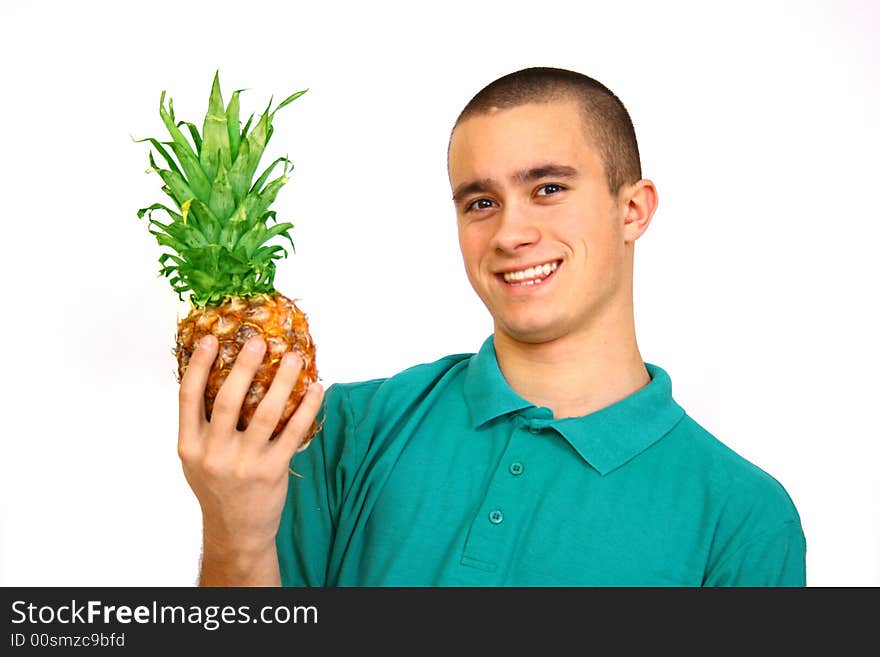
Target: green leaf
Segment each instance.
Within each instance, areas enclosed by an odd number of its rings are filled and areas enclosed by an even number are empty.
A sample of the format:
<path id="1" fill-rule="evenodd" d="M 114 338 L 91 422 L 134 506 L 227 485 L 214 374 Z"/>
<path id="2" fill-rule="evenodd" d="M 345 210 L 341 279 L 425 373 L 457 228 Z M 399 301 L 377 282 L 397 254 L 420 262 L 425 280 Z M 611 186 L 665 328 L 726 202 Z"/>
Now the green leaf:
<path id="1" fill-rule="evenodd" d="M 240 139 L 243 140 L 246 138 L 249 128 L 255 114 L 251 114 L 248 119 L 241 131 Z"/>
<path id="2" fill-rule="evenodd" d="M 221 224 L 225 222 L 236 207 L 232 188 L 228 178 L 226 168 L 221 160 L 219 163 L 216 177 L 210 193 L 210 197 L 209 206 L 214 215 L 219 219 Z"/>
<path id="3" fill-rule="evenodd" d="M 177 123 L 178 127 L 181 125 L 186 125 L 190 133 L 196 148 L 196 153 L 200 153 L 202 140 L 194 123 L 181 121 Z"/>
<path id="4" fill-rule="evenodd" d="M 245 201 L 246 213 L 250 216 L 257 216 L 262 218 L 269 206 L 275 199 L 279 191 L 289 180 L 286 175 L 282 175 L 267 184 L 263 190 L 258 194 L 250 194 Z"/>
<path id="5" fill-rule="evenodd" d="M 245 275 L 251 270 L 251 263 L 240 258 L 236 254 L 224 247 L 221 251 L 219 264 L 221 272 L 225 274 L 234 274 Z"/>
<path id="6" fill-rule="evenodd" d="M 200 268 L 194 268 L 188 271 L 187 276 L 190 280 L 193 286 L 194 290 L 205 290 L 205 295 L 215 299 L 217 298 L 217 293 L 213 291 L 216 286 L 216 281 L 215 277 Z"/>
<path id="7" fill-rule="evenodd" d="M 273 117 L 276 112 L 282 108 L 295 100 L 304 94 L 308 91 L 308 89 L 304 89 L 293 94 L 280 103 L 272 113 Z"/>
<path id="8" fill-rule="evenodd" d="M 266 240 L 270 239 L 276 235 L 280 235 L 287 239 L 290 243 L 292 249 L 295 253 L 295 245 L 290 235 L 289 231 L 294 227 L 292 223 L 287 222 L 278 224 L 266 230 L 267 237 Z M 285 250 L 285 258 L 287 254 Z"/>
<path id="9" fill-rule="evenodd" d="M 164 106 L 165 91 L 162 91 L 160 98 L 160 116 L 167 129 L 172 137 L 174 142 L 187 151 L 195 158 L 195 154 L 191 146 L 177 126 L 173 117 L 173 107 L 172 102 L 169 98 L 169 109 L 167 112 Z"/>
<path id="10" fill-rule="evenodd" d="M 163 253 L 159 258 L 159 263 L 163 265 L 169 260 L 171 260 L 177 264 L 173 265 L 167 265 L 166 267 L 172 268 L 176 268 L 180 266 L 185 265 L 185 261 L 180 257 L 170 253 Z"/>
<path id="11" fill-rule="evenodd" d="M 264 244 L 269 240 L 278 235 L 282 235 L 286 238 L 293 244 L 288 231 L 293 228 L 293 224 L 289 223 L 278 224 L 269 229 L 266 228 L 264 223 L 257 223 L 248 231 L 243 235 L 236 245 L 236 251 L 242 250 L 248 260 L 254 260 L 257 252 L 257 248 Z M 284 250 L 280 246 L 278 248 Z"/>
<path id="12" fill-rule="evenodd" d="M 238 156 L 241 139 L 240 129 L 241 129 L 239 114 L 240 110 L 240 104 L 239 95 L 243 89 L 234 91 L 226 110 L 227 129 L 229 138 L 230 152 L 230 158 L 233 163 Z"/>
<path id="13" fill-rule="evenodd" d="M 263 243 L 262 235 L 266 230 L 264 226 L 260 223 L 256 223 L 248 230 L 244 233 L 234 246 L 233 253 L 241 255 L 237 256 L 246 260 L 250 259 L 256 247 Z"/>
<path id="14" fill-rule="evenodd" d="M 216 244 L 211 244 L 207 246 L 187 249 L 184 256 L 191 267 L 212 277 L 216 276 L 219 271 L 219 258 L 221 250 L 221 246 Z"/>
<path id="15" fill-rule="evenodd" d="M 207 205 L 199 199 L 192 199 L 190 208 L 193 215 L 199 225 L 199 229 L 205 236 L 208 241 L 213 243 L 217 241 L 222 228 L 222 223 Z"/>
<path id="16" fill-rule="evenodd" d="M 173 222 L 169 224 L 163 224 L 154 219 L 150 219 L 150 225 L 158 227 L 167 235 L 189 247 L 207 246 L 207 242 L 202 234 L 196 229 L 181 222 Z"/>
<path id="17" fill-rule="evenodd" d="M 211 192 L 211 184 L 197 158 L 188 147 L 183 147 L 173 141 L 170 146 L 180 162 L 186 177 L 188 183 L 196 195 L 202 199 L 208 199 Z"/>
<path id="18" fill-rule="evenodd" d="M 274 263 L 270 262 L 263 271 L 257 282 L 258 288 L 265 288 L 265 291 L 273 291 L 274 289 L 272 283 L 274 279 L 275 270 L 276 270 Z"/>
<path id="19" fill-rule="evenodd" d="M 163 233 L 152 231 L 148 231 L 155 236 L 159 245 L 170 247 L 179 253 L 187 248 L 186 244 Z"/>
<path id="20" fill-rule="evenodd" d="M 270 165 L 266 169 L 261 175 L 259 179 L 254 183 L 250 190 L 251 193 L 259 192 L 262 188 L 272 171 L 280 162 L 285 162 L 285 176 L 288 170 L 287 167 L 288 164 L 292 170 L 293 166 L 288 158 L 284 157 L 279 157 Z"/>
<path id="21" fill-rule="evenodd" d="M 139 209 L 137 213 L 138 218 L 143 218 L 146 214 L 148 218 L 151 218 L 152 212 L 160 209 L 165 211 L 175 221 L 182 221 L 182 218 L 180 214 L 176 213 L 166 206 L 160 203 L 155 203 L 147 207 Z"/>
<path id="22" fill-rule="evenodd" d="M 228 175 L 236 205 L 239 204 L 246 193 L 250 184 L 250 178 L 248 175 L 247 168 L 249 164 L 248 156 L 249 148 L 247 140 L 240 142 L 240 150 L 237 157 L 233 163 Z"/>
<path id="23" fill-rule="evenodd" d="M 238 241 L 246 228 L 242 222 L 237 222 L 233 221 L 223 226 L 220 232 L 218 239 L 219 244 L 231 251 L 234 246 Z"/>
<path id="24" fill-rule="evenodd" d="M 257 168 L 268 140 L 269 114 L 267 108 L 254 128 L 247 137 L 247 141 L 249 146 L 248 163 L 246 170 L 246 176 L 249 182 L 252 179 Z"/>
<path id="25" fill-rule="evenodd" d="M 167 187 L 171 196 L 176 202 L 179 208 L 183 203 L 196 197 L 193 191 L 189 186 L 180 173 L 173 171 L 159 168 L 150 153 L 150 162 L 153 168 L 160 176 Z"/>
<path id="26" fill-rule="evenodd" d="M 229 217 L 228 224 L 238 223 L 241 224 L 247 224 L 248 228 L 253 222 L 249 222 L 249 218 L 246 213 L 246 209 L 245 202 L 241 202 L 237 207 L 234 213 Z"/>
<path id="27" fill-rule="evenodd" d="M 263 246 L 256 252 L 255 257 L 261 257 L 265 259 L 276 259 L 282 256 L 276 255 L 279 250 L 285 255 L 283 257 L 287 258 L 287 251 L 281 245 L 273 245 L 271 246 Z"/>
<path id="28" fill-rule="evenodd" d="M 154 138 L 145 138 L 143 139 L 139 139 L 133 140 L 137 143 L 148 141 L 152 144 L 168 164 L 170 169 L 178 173 L 181 173 L 176 162 L 164 148 L 161 141 L 160 142 Z"/>
<path id="29" fill-rule="evenodd" d="M 229 138 L 226 115 L 222 99 L 219 82 L 219 71 L 215 75 L 209 99 L 208 111 L 205 117 L 202 131 L 203 139 L 199 159 L 207 177 L 213 180 L 217 173 L 218 165 L 221 161 L 228 171 L 231 165 Z"/>

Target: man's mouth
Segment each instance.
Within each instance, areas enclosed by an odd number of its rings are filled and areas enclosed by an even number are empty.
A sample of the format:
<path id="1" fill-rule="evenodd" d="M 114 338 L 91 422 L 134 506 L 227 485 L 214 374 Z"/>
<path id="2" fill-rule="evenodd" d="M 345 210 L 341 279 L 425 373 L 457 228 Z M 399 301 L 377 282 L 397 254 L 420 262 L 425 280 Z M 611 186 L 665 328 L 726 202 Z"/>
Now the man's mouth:
<path id="1" fill-rule="evenodd" d="M 552 276 L 557 269 L 561 264 L 562 260 L 555 260 L 521 269 L 497 274 L 500 277 L 509 285 L 516 287 L 535 285 L 539 285 Z"/>

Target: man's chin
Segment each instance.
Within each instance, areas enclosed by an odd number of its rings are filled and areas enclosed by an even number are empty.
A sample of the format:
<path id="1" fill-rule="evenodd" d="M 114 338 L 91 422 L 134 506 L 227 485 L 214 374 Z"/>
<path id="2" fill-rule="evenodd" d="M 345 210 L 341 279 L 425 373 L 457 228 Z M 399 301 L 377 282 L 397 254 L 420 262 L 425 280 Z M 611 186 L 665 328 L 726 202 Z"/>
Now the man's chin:
<path id="1" fill-rule="evenodd" d="M 536 345 L 552 342 L 559 339 L 563 333 L 558 326 L 552 326 L 545 323 L 535 323 L 515 325 L 507 324 L 495 323 L 495 332 L 496 336 L 501 333 L 503 339 L 523 344 Z"/>

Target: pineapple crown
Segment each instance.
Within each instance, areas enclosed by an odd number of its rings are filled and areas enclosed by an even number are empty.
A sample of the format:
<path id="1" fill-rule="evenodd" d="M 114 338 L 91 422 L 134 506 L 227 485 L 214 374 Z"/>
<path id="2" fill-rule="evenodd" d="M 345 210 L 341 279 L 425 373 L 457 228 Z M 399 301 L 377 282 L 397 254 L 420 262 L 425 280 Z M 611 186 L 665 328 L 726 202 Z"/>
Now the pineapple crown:
<path id="1" fill-rule="evenodd" d="M 175 251 L 160 256 L 160 276 L 165 275 L 182 301 L 185 291 L 194 307 L 217 305 L 230 295 L 247 296 L 274 292 L 275 260 L 288 254 L 281 245 L 266 245 L 267 241 L 279 235 L 293 243 L 289 233 L 294 224 L 277 222 L 275 211 L 268 209 L 281 187 L 288 182 L 287 172 L 294 167 L 286 157 L 278 157 L 253 181 L 259 162 L 273 131 L 272 121 L 277 111 L 305 93 L 307 89 L 294 93 L 271 110 L 272 100 L 251 131 L 252 113 L 242 129 L 239 118 L 239 90 L 235 91 L 224 110 L 217 71 L 214 78 L 201 135 L 193 123 L 176 121 L 171 98 L 165 108 L 165 91 L 161 92 L 159 114 L 172 139 L 163 143 L 153 137 L 134 141 L 149 141 L 167 164 L 167 169 L 157 166 L 152 150 L 149 155 L 150 172 L 158 172 L 164 184 L 162 190 L 173 200 L 176 210 L 157 202 L 137 212 L 139 218 L 147 217 L 152 232 L 159 244 Z M 165 225 L 152 217 L 153 211 L 162 210 L 172 220 Z M 271 172 L 282 162 L 284 173 L 270 181 Z M 192 145 L 180 129 L 186 127 L 192 139 Z M 267 228 L 269 218 L 276 224 Z"/>

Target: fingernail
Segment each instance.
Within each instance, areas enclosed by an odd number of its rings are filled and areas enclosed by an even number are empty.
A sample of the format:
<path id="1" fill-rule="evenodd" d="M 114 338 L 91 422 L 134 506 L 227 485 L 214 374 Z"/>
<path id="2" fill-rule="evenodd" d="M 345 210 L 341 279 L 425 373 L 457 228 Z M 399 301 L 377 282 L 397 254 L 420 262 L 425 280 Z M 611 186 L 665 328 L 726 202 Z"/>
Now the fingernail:
<path id="1" fill-rule="evenodd" d="M 249 350 L 255 352 L 262 351 L 265 345 L 263 339 L 259 337 L 253 337 L 246 343 L 245 347 Z"/>
<path id="2" fill-rule="evenodd" d="M 297 353 L 292 352 L 288 352 L 283 356 L 282 360 L 282 364 L 286 366 L 293 366 L 301 364 L 301 360 Z"/>
<path id="3" fill-rule="evenodd" d="M 208 334 L 204 336 L 199 340 L 198 345 L 199 348 L 206 348 L 210 347 L 213 340 L 213 335 Z"/>

